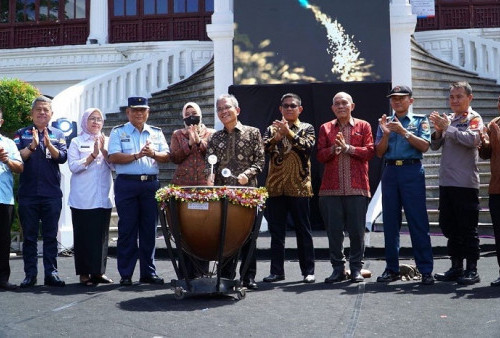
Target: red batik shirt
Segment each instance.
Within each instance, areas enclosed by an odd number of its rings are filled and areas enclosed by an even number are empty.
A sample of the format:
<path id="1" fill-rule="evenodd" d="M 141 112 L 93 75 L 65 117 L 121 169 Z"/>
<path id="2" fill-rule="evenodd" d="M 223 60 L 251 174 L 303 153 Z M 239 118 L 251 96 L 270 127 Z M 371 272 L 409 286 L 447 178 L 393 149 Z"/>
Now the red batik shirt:
<path id="1" fill-rule="evenodd" d="M 320 128 L 317 146 L 317 157 L 318 161 L 324 164 L 324 168 L 321 186 L 319 192 L 319 196 L 335 196 L 358 195 L 370 197 L 370 191 L 368 171 L 368 162 L 374 155 L 374 143 L 370 124 L 363 120 L 352 118 L 345 126 L 341 126 L 337 119 L 323 124 Z M 349 147 L 346 153 L 335 154 L 335 146 L 336 134 L 342 132 L 344 138 Z"/>

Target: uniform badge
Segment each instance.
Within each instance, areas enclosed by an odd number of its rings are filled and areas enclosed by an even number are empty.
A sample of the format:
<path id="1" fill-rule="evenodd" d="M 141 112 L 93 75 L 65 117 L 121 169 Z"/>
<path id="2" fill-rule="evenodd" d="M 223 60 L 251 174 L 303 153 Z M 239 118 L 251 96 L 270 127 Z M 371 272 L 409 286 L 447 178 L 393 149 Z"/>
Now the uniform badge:
<path id="1" fill-rule="evenodd" d="M 474 117 L 470 122 L 470 129 L 478 129 L 479 127 L 480 122 L 480 118 L 476 117 Z"/>
<path id="2" fill-rule="evenodd" d="M 429 130 L 429 124 L 427 122 L 423 122 L 421 125 L 422 130 L 426 131 Z"/>

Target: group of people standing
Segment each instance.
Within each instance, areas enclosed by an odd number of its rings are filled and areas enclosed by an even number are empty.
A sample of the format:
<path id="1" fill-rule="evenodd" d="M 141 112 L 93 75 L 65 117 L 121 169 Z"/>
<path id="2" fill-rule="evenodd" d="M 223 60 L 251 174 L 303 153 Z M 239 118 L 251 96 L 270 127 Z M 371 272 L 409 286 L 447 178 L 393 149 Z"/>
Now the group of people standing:
<path id="1" fill-rule="evenodd" d="M 15 285 L 9 283 L 10 226 L 13 213 L 12 173 L 21 173 L 18 197 L 20 219 L 24 237 L 23 253 L 25 277 L 20 286 L 26 288 L 37 284 L 37 241 L 40 227 L 43 241 L 44 284 L 51 286 L 65 286 L 57 271 L 57 232 L 62 200 L 59 165 L 67 162 L 72 173 L 69 199 L 74 229 L 75 270 L 83 286 L 114 282 L 105 275 L 110 216 L 112 207 L 112 170 L 116 171 L 114 199 L 119 218 L 118 227 L 117 262 L 121 285 L 132 286 L 135 267 L 139 258 L 139 282 L 161 285 L 165 281 L 157 275 L 154 261 L 156 226 L 158 214 L 155 193 L 160 186 L 158 163 L 174 162 L 177 166 L 171 184 L 183 186 L 201 186 L 222 185 L 257 187 L 257 175 L 262 172 L 267 154 L 269 167 L 265 184 L 269 194 L 265 211 L 271 237 L 271 255 L 270 274 L 262 280 L 269 283 L 284 280 L 285 240 L 288 222 L 292 222 L 296 235 L 300 268 L 304 283 L 315 283 L 315 262 L 309 205 L 312 194 L 310 157 L 316 145 L 318 161 L 325 165 L 319 192 L 320 211 L 327 231 L 333 272 L 324 282 L 335 283 L 349 279 L 356 283 L 365 281 L 362 272 L 364 255 L 365 217 L 370 197 L 368 162 L 375 155 L 383 157 L 382 196 L 386 267 L 376 282 L 389 282 L 399 279 L 399 235 L 403 208 L 408 223 L 416 264 L 422 275 L 421 284 L 430 285 L 436 280 L 472 284 L 481 281 L 476 267 L 479 256 L 478 220 L 479 210 L 479 191 L 478 156 L 491 159 L 490 207 L 498 253 L 500 242 L 500 174 L 500 121 L 497 117 L 484 130 L 481 117 L 471 109 L 472 90 L 466 81 L 451 84 L 449 100 L 453 112 L 450 116 L 433 111 L 429 117 L 412 113 L 409 108 L 413 101 L 411 88 L 397 85 L 388 95 L 394 114 L 382 115 L 374 141 L 370 123 L 352 116 L 355 104 L 350 94 L 343 92 L 334 94 L 331 109 L 336 118 L 320 126 L 317 144 L 314 126 L 298 119 L 303 110 L 301 98 L 292 92 L 282 95 L 279 108 L 282 118 L 273 122 L 262 135 L 257 128 L 244 125 L 238 120 L 240 108 L 236 97 L 228 94 L 218 96 L 216 103 L 217 116 L 225 127 L 218 132 L 203 125 L 201 108 L 194 102 L 187 102 L 182 109 L 184 128 L 174 131 L 169 148 L 161 129 L 147 124 L 149 109 L 147 98 L 129 97 L 126 112 L 129 122 L 113 128 L 108 139 L 102 132 L 104 116 L 98 108 L 89 108 L 83 114 L 80 123 L 81 134 L 66 148 L 64 133 L 48 124 L 52 115 L 51 100 L 42 96 L 35 99 L 32 105 L 33 124 L 16 132 L 14 142 L 0 135 L 0 289 L 15 289 Z M 433 261 L 425 194 L 425 172 L 421 161 L 428 148 L 442 149 L 440 172 L 440 226 L 447 239 L 452 266 L 446 273 L 432 275 Z M 256 258 L 249 240 L 243 247 L 240 276 L 243 286 L 256 290 Z M 189 278 L 196 278 L 208 271 L 208 263 L 184 253 Z M 234 279 L 237 261 L 223 264 L 222 277 Z M 343 246 L 345 230 L 350 238 L 349 272 Z M 215 154 L 218 160 L 212 176 L 206 158 Z M 234 175 L 224 177 L 220 168 L 229 168 Z M 500 277 L 491 285 L 500 286 Z M 429 119 L 435 127 L 432 134 Z"/>

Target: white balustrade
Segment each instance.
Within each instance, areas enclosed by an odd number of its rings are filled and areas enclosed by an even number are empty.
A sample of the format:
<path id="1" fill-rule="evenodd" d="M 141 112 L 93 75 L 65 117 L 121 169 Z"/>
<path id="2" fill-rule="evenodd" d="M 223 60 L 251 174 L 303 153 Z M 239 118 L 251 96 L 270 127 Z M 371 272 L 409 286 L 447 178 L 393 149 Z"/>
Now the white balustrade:
<path id="1" fill-rule="evenodd" d="M 440 30 L 415 33 L 415 38 L 419 44 L 423 46 L 426 50 L 436 57 L 465 70 L 477 73 L 479 77 L 494 79 L 500 84 L 500 42 L 478 36 L 475 30 Z"/>
<path id="2" fill-rule="evenodd" d="M 127 97 L 132 96 L 139 96 L 150 97 L 152 93 L 160 91 L 177 82 L 191 75 L 202 66 L 197 66 L 193 60 L 193 49 L 173 49 L 166 52 L 159 52 L 151 55 L 141 60 L 115 70 L 88 79 L 66 89 L 56 95 L 53 101 L 54 118 L 65 117 L 78 122 L 79 118 L 84 110 L 89 107 L 99 107 L 104 114 L 118 112 L 120 107 L 126 105 Z"/>

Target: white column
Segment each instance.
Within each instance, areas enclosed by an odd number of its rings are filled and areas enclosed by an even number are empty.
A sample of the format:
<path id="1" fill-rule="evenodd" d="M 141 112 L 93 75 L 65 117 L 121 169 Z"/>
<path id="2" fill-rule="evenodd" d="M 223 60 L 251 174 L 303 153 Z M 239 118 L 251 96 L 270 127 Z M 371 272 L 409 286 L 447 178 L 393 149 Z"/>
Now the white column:
<path id="1" fill-rule="evenodd" d="M 392 84 L 395 85 L 407 85 L 411 87 L 412 83 L 411 60 L 411 35 L 414 33 L 417 19 L 416 15 L 412 14 L 411 6 L 407 0 L 392 0 L 390 6 L 390 22 L 391 44 L 391 62 Z"/>
<path id="2" fill-rule="evenodd" d="M 87 44 L 108 44 L 108 1 L 98 0 L 91 0 L 90 5 L 89 35 L 87 40 Z"/>
<path id="3" fill-rule="evenodd" d="M 233 84 L 233 49 L 234 27 L 233 0 L 214 0 L 214 13 L 212 16 L 212 23 L 207 26 L 207 34 L 214 44 L 214 101 L 220 95 L 228 92 L 228 87 Z M 215 113 L 214 122 L 214 126 L 217 130 L 222 129 L 223 125 Z"/>

